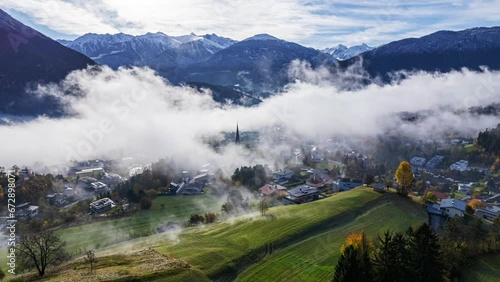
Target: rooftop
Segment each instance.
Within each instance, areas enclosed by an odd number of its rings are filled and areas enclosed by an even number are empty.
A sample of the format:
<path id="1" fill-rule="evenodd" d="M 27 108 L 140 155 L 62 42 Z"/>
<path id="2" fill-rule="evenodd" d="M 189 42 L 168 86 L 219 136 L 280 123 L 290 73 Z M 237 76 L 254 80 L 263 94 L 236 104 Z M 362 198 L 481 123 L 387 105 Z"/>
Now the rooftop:
<path id="1" fill-rule="evenodd" d="M 318 193 L 319 191 L 315 188 L 310 186 L 304 185 L 302 185 L 289 190 L 288 190 L 287 194 L 288 194 L 294 197 L 300 197 L 312 194 Z"/>
<path id="2" fill-rule="evenodd" d="M 274 184 L 267 184 L 260 188 L 259 187 L 260 192 L 265 195 L 269 195 L 273 193 L 277 190 L 284 190 L 288 189 L 280 185 Z"/>
<path id="3" fill-rule="evenodd" d="M 445 208 L 455 208 L 457 209 L 465 212 L 466 204 L 465 202 L 455 199 L 443 199 L 441 202 L 440 208 L 442 209 Z"/>

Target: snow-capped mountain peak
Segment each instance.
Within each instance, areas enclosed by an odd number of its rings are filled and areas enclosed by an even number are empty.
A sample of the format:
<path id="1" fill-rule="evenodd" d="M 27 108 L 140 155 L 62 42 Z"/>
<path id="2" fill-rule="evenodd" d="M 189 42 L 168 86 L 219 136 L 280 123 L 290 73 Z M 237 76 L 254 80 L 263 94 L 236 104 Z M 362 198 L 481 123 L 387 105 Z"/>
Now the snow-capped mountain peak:
<path id="1" fill-rule="evenodd" d="M 183 65 L 195 63 L 205 60 L 211 55 L 236 43 L 234 40 L 218 36 L 215 34 L 200 36 L 194 33 L 180 36 L 170 36 L 160 32 L 152 33 L 150 32 L 145 34 L 136 36 L 121 33 L 112 35 L 110 34 L 100 34 L 88 33 L 72 41 L 66 40 L 58 40 L 59 43 L 65 46 L 84 54 L 100 63 L 115 67 L 122 65 Z"/>
<path id="2" fill-rule="evenodd" d="M 222 48 L 224 49 L 238 42 L 234 40 L 229 38 L 219 36 L 213 33 L 211 34 L 206 34 L 202 37 L 213 42 L 217 44 Z"/>
<path id="3" fill-rule="evenodd" d="M 335 59 L 343 61 L 349 59 L 358 55 L 371 50 L 375 48 L 373 48 L 363 43 L 363 44 L 350 47 L 340 44 L 334 47 L 328 48 L 321 50 L 324 54 L 325 53 L 332 55 Z"/>
<path id="4" fill-rule="evenodd" d="M 242 41 L 257 40 L 271 40 L 282 41 L 282 40 L 271 35 L 267 34 L 257 34 Z"/>

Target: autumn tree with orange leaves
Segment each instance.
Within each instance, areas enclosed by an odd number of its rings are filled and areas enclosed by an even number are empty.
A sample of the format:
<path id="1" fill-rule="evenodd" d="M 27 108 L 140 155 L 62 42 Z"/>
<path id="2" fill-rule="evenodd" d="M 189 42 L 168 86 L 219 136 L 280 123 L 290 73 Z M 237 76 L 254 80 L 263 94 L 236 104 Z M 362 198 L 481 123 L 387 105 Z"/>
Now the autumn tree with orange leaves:
<path id="1" fill-rule="evenodd" d="M 487 207 L 487 204 L 484 202 L 480 200 L 476 199 L 472 199 L 467 205 L 471 207 L 474 211 L 478 209 L 478 208 L 482 208 Z"/>

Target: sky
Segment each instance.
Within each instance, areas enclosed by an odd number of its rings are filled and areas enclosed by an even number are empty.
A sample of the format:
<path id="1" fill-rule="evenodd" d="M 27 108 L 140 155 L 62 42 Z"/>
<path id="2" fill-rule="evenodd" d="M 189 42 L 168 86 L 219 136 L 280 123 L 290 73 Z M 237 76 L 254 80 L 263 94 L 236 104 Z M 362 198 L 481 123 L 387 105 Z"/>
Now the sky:
<path id="1" fill-rule="evenodd" d="M 265 33 L 310 47 L 324 48 L 342 44 L 350 46 L 363 43 L 374 46 L 409 37 L 419 37 L 440 30 L 458 30 L 481 26 L 498 26 L 500 10 L 500 0 L 389 0 L 385 1 L 349 0 L 200 0 L 167 1 L 147 0 L 135 1 L 125 0 L 0 0 L 0 7 L 22 22 L 55 39 L 73 39 L 86 33 L 125 33 L 135 35 L 159 31 L 169 35 L 181 35 L 193 32 L 197 34 L 214 33 L 237 40 L 241 40 L 256 34 Z"/>

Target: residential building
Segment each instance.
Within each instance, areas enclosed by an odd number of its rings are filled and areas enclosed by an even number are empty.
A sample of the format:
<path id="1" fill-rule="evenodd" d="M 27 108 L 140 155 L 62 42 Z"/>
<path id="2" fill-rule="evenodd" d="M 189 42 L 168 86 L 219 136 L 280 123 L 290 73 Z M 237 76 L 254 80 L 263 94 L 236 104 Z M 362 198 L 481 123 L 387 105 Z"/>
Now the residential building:
<path id="1" fill-rule="evenodd" d="M 37 216 L 39 211 L 39 207 L 35 205 L 30 205 L 32 204 L 28 202 L 16 206 L 16 210 L 15 214 L 16 218 L 23 218 L 30 219 Z"/>
<path id="2" fill-rule="evenodd" d="M 323 169 L 309 169 L 308 172 L 310 176 L 306 181 L 306 183 L 310 186 L 312 186 L 318 188 L 323 188 L 327 186 L 330 188 L 333 181 L 331 179 L 328 175 L 328 171 L 327 171 Z"/>
<path id="3" fill-rule="evenodd" d="M 266 197 L 273 197 L 282 196 L 286 196 L 286 194 L 287 188 L 280 185 L 274 184 L 267 184 L 258 189 L 262 195 Z"/>
<path id="4" fill-rule="evenodd" d="M 95 167 L 97 168 L 91 168 L 85 169 L 78 171 L 75 172 L 76 175 L 82 177 L 88 176 L 89 177 L 97 177 L 105 173 L 104 169 L 100 167 Z"/>
<path id="5" fill-rule="evenodd" d="M 456 170 L 462 172 L 466 170 L 467 170 L 468 166 L 468 161 L 464 160 L 461 160 L 449 166 L 451 170 Z"/>
<path id="6" fill-rule="evenodd" d="M 66 198 L 64 194 L 62 193 L 52 193 L 54 194 L 50 194 L 46 195 L 46 203 L 50 205 L 62 206 L 63 205 L 66 203 Z"/>
<path id="7" fill-rule="evenodd" d="M 91 212 L 99 214 L 107 211 L 116 206 L 114 202 L 110 199 L 108 198 L 104 198 L 90 203 L 90 208 Z"/>
<path id="8" fill-rule="evenodd" d="M 448 219 L 456 216 L 463 217 L 465 212 L 466 202 L 455 199 L 443 199 L 440 204 L 429 202 L 426 203 L 426 208 L 429 218 L 429 223 L 434 230 L 438 230 L 442 226 L 445 224 Z"/>
<path id="9" fill-rule="evenodd" d="M 415 156 L 410 160 L 410 164 L 413 166 L 418 167 L 422 167 L 424 166 L 426 162 L 426 158 Z"/>
<path id="10" fill-rule="evenodd" d="M 313 187 L 306 185 L 302 185 L 288 190 L 286 194 L 283 198 L 283 202 L 285 205 L 290 204 L 299 204 L 314 201 L 320 198 L 320 194 L 319 190 Z"/>
<path id="11" fill-rule="evenodd" d="M 497 217 L 500 216 L 500 210 L 482 208 L 478 208 L 475 213 L 477 217 L 486 219 L 492 221 Z"/>
<path id="12" fill-rule="evenodd" d="M 363 181 L 359 179 L 341 178 L 332 183 L 334 192 L 335 191 L 348 191 L 354 188 L 361 186 L 363 186 Z"/>
<path id="13" fill-rule="evenodd" d="M 106 184 L 103 183 L 99 181 L 91 183 L 91 186 L 95 194 L 101 194 L 106 193 L 111 191 Z"/>
<path id="14" fill-rule="evenodd" d="M 93 191 L 96 189 L 91 184 L 99 181 L 97 179 L 92 177 L 84 176 L 85 177 L 80 177 L 77 182 L 77 186 L 78 186 L 86 190 Z"/>
<path id="15" fill-rule="evenodd" d="M 290 169 L 286 169 L 284 170 L 280 170 L 276 172 L 273 173 L 273 181 L 278 184 L 283 185 L 289 182 L 293 176 L 295 174 Z"/>
<path id="16" fill-rule="evenodd" d="M 459 183 L 458 186 L 458 193 L 463 194 L 470 194 L 472 187 L 472 183 L 467 184 L 463 183 Z"/>
<path id="17" fill-rule="evenodd" d="M 74 189 L 70 187 L 66 187 L 64 190 L 64 196 L 67 197 L 72 197 L 76 195 L 76 193 L 75 189 Z"/>
<path id="18" fill-rule="evenodd" d="M 455 199 L 445 199 L 441 201 L 440 209 L 449 217 L 453 217 L 456 216 L 463 217 L 465 212 L 466 204 L 465 202 Z"/>
<path id="19" fill-rule="evenodd" d="M 124 182 L 124 178 L 117 174 L 109 173 L 107 173 L 99 180 L 103 183 L 107 185 L 111 188 L 115 188 L 118 185 Z"/>
<path id="20" fill-rule="evenodd" d="M 431 192 L 435 194 L 437 199 L 440 201 L 444 200 L 449 198 L 449 195 L 446 193 L 439 191 L 427 189 L 426 188 L 423 195 L 427 195 L 427 193 Z"/>
<path id="21" fill-rule="evenodd" d="M 434 169 L 438 167 L 444 160 L 444 156 L 438 155 L 436 155 L 428 161 L 426 165 L 427 169 Z"/>
<path id="22" fill-rule="evenodd" d="M 188 184 L 181 183 L 185 185 L 183 185 L 178 188 L 176 192 L 177 195 L 195 195 L 202 194 L 203 192 L 203 185 L 199 183 L 194 181 L 190 181 Z"/>

